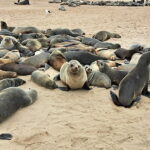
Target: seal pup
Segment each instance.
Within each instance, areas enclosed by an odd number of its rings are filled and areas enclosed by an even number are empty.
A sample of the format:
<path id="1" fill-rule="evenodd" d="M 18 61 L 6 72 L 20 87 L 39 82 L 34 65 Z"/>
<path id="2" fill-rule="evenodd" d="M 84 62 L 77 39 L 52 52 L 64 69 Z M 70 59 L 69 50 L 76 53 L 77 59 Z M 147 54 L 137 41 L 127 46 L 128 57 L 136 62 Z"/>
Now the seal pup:
<path id="1" fill-rule="evenodd" d="M 68 88 L 68 90 L 72 89 L 76 90 L 74 89 L 81 89 L 81 88 L 85 89 L 90 90 L 89 85 L 88 87 L 88 82 L 86 81 L 88 81 L 86 72 L 83 66 L 76 60 L 71 60 L 71 61 L 64 63 L 60 70 L 60 74 L 55 77 L 54 76 L 54 80 L 61 80 Z"/>
<path id="2" fill-rule="evenodd" d="M 113 84 L 119 85 L 119 84 L 121 81 L 128 73 L 127 71 L 123 71 L 115 70 L 109 67 L 106 63 L 99 61 L 97 61 L 97 64 L 99 68 L 100 72 L 105 73 L 111 80 Z"/>
<path id="3" fill-rule="evenodd" d="M 16 72 L 6 71 L 0 70 L 0 80 L 7 78 L 13 78 L 17 77 L 17 73 Z"/>
<path id="4" fill-rule="evenodd" d="M 34 71 L 38 69 L 33 66 L 24 64 L 8 63 L 10 64 L 6 64 L 0 65 L 0 69 L 6 71 L 10 71 L 15 72 L 15 75 L 17 73 L 19 75 L 29 75 Z M 9 73 L 8 74 L 9 76 Z"/>
<path id="5" fill-rule="evenodd" d="M 37 94 L 36 90 L 32 89 L 24 90 L 20 88 L 16 87 L 12 87 L 5 89 L 1 91 L 0 92 L 0 122 L 4 121 L 6 119 L 12 115 L 14 113 L 20 108 L 22 108 L 30 105 L 34 103 L 37 99 Z"/>
<path id="6" fill-rule="evenodd" d="M 117 96 L 114 92 L 110 91 L 110 94 L 114 104 L 118 106 L 131 107 L 134 103 L 135 102 L 140 100 L 140 96 L 141 94 L 150 98 L 150 93 L 148 90 L 148 84 L 149 72 L 150 56 L 150 52 L 146 52 L 148 53 L 144 53 L 139 60 L 138 63 L 134 69 L 130 72 L 128 74 L 120 83 L 119 88 L 119 96 Z"/>
<path id="7" fill-rule="evenodd" d="M 100 72 L 101 71 L 93 71 L 91 67 L 88 65 L 86 65 L 84 66 L 88 77 L 88 81 L 89 85 L 93 86 L 102 87 L 106 88 L 107 89 L 111 87 L 111 81 L 109 77 L 105 74 Z"/>
<path id="8" fill-rule="evenodd" d="M 12 87 L 17 87 L 26 83 L 26 81 L 22 79 L 18 78 L 10 78 L 6 79 L 0 80 L 0 91 L 7 88 Z"/>
<path id="9" fill-rule="evenodd" d="M 107 40 L 111 38 L 121 38 L 121 36 L 120 35 L 115 33 L 111 33 L 107 31 L 101 31 L 97 33 L 92 37 L 99 40 L 99 41 L 103 41 L 102 42 Z"/>
<path id="10" fill-rule="evenodd" d="M 143 48 L 142 46 L 137 46 L 129 50 L 121 48 L 118 49 L 114 52 L 117 57 L 121 59 L 126 59 L 124 58 L 131 59 L 132 55 L 135 53 L 142 52 Z"/>

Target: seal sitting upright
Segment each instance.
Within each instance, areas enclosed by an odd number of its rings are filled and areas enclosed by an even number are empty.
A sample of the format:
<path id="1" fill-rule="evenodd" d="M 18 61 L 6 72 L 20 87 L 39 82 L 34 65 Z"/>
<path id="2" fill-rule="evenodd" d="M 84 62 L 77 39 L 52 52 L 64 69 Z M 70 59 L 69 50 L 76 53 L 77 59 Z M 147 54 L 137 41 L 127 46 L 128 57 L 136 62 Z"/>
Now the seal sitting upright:
<path id="1" fill-rule="evenodd" d="M 71 89 L 78 89 L 83 88 L 88 90 L 90 89 L 87 84 L 87 75 L 85 70 L 83 66 L 76 60 L 72 60 L 63 64 L 60 70 L 60 75 L 57 76 L 53 79 L 55 80 L 59 80 L 60 78 L 62 82 L 68 86 L 68 90 Z"/>
<path id="2" fill-rule="evenodd" d="M 150 52 L 148 52 L 143 54 L 138 62 L 138 63 L 134 69 L 130 72 L 128 74 L 120 83 L 119 88 L 119 97 L 114 93 L 111 90 L 110 93 L 111 97 L 115 105 L 116 104 L 118 106 L 131 107 L 134 103 L 135 102 L 139 100 L 141 94 L 146 96 L 149 97 L 150 97 L 150 92 L 148 92 L 148 88 L 149 72 L 150 56 Z"/>

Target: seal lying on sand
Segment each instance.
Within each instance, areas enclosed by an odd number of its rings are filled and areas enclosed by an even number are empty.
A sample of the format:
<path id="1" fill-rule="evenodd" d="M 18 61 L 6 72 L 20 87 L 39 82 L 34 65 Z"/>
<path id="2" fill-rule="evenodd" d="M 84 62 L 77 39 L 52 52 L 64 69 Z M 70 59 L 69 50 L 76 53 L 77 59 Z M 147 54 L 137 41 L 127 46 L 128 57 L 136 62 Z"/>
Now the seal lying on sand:
<path id="1" fill-rule="evenodd" d="M 44 66 L 46 62 L 47 63 L 49 60 L 50 54 L 46 52 L 42 52 L 42 53 L 32 56 L 28 58 L 21 62 L 20 63 L 24 64 L 31 65 L 37 68 Z"/>
<path id="2" fill-rule="evenodd" d="M 53 79 L 56 80 L 61 80 L 66 86 L 67 84 L 68 90 L 71 89 L 78 89 L 83 88 L 89 90 L 90 88 L 88 86 L 87 80 L 87 76 L 86 72 L 84 68 L 79 62 L 75 60 L 71 60 L 71 61 L 64 63 L 60 70 L 60 74 Z"/>
<path id="3" fill-rule="evenodd" d="M 65 87 L 60 87 L 57 85 L 56 85 L 55 81 L 51 80 L 49 74 L 46 73 L 42 71 L 36 70 L 38 71 L 34 71 L 31 76 L 32 81 L 41 86 L 49 89 L 56 89 L 57 88 L 61 90 L 65 91 L 69 90 Z"/>
<path id="4" fill-rule="evenodd" d="M 0 69 L 6 71 L 11 71 L 15 72 L 19 75 L 29 75 L 34 71 L 38 69 L 33 66 L 24 64 L 19 64 L 11 63 L 9 64 L 0 65 Z"/>
<path id="5" fill-rule="evenodd" d="M 34 90 L 33 89 L 25 90 L 15 87 L 11 87 L 6 89 L 5 89 L 0 92 L 0 122 L 4 121 L 7 118 L 17 111 L 20 108 L 25 107 L 32 104 L 36 101 L 37 97 L 37 92 Z"/>
<path id="6" fill-rule="evenodd" d="M 139 46 L 137 46 L 129 50 L 125 49 L 122 48 L 118 49 L 114 52 L 117 57 L 123 59 L 128 58 L 126 59 L 131 59 L 132 55 L 135 53 L 137 53 L 143 50 L 143 47 Z"/>
<path id="7" fill-rule="evenodd" d="M 22 79 L 18 78 L 7 78 L 9 79 L 4 79 L 0 81 L 0 91 L 7 88 L 12 87 L 17 87 L 26 83 L 26 81 Z"/>
<path id="8" fill-rule="evenodd" d="M 51 36 L 55 35 L 59 35 L 59 34 L 61 35 L 66 34 L 64 35 L 69 35 L 75 37 L 79 36 L 81 35 L 76 32 L 74 32 L 68 29 L 64 28 L 65 29 L 58 28 L 56 29 L 49 29 L 46 31 L 46 35 Z"/>
<path id="9" fill-rule="evenodd" d="M 99 40 L 100 41 L 105 41 L 111 38 L 121 38 L 121 36 L 120 35 L 115 33 L 111 33 L 107 31 L 101 31 L 97 33 L 92 37 Z"/>
<path id="10" fill-rule="evenodd" d="M 0 70 L 0 80 L 7 78 L 13 78 L 17 77 L 17 73 L 16 72 L 6 71 Z"/>
<path id="11" fill-rule="evenodd" d="M 20 2 L 20 0 L 17 0 L 19 1 L 14 3 L 14 4 L 19 5 L 30 5 L 29 0 L 24 0 Z"/>
<path id="12" fill-rule="evenodd" d="M 129 73 L 125 71 L 123 71 L 115 70 L 109 67 L 106 63 L 99 61 L 97 61 L 97 64 L 99 68 L 99 70 L 107 75 L 108 75 L 108 76 L 111 80 L 113 84 L 119 85 L 119 84 L 124 77 Z"/>
<path id="13" fill-rule="evenodd" d="M 111 86 L 111 81 L 109 77 L 105 74 L 100 72 L 101 71 L 93 71 L 91 67 L 88 65 L 86 65 L 84 66 L 87 73 L 88 79 L 88 81 L 89 85 L 94 86 L 108 88 L 112 87 Z"/>
<path id="14" fill-rule="evenodd" d="M 118 106 L 131 107 L 134 103 L 135 102 L 139 100 L 141 94 L 146 96 L 149 97 L 150 97 L 150 92 L 148 92 L 148 84 L 149 72 L 150 56 L 150 52 L 148 52 L 143 54 L 138 62 L 138 63 L 134 69 L 130 72 L 128 74 L 120 83 L 119 88 L 119 97 L 114 93 L 111 90 L 110 93 L 111 97 L 115 105 L 116 104 Z"/>
<path id="15" fill-rule="evenodd" d="M 13 37 L 9 36 L 5 36 L 1 42 L 0 45 L 0 47 L 8 50 L 17 50 L 15 49 L 19 50 L 20 53 L 22 53 L 27 56 L 32 56 L 33 54 L 33 52 L 31 51 L 26 47 L 19 43 L 17 39 Z"/>
<path id="16" fill-rule="evenodd" d="M 64 55 L 67 60 L 68 61 L 73 60 L 77 60 L 78 61 L 83 65 L 89 65 L 93 62 L 97 60 L 105 60 L 107 59 L 93 54 L 89 52 L 83 51 L 68 51 L 64 53 Z"/>

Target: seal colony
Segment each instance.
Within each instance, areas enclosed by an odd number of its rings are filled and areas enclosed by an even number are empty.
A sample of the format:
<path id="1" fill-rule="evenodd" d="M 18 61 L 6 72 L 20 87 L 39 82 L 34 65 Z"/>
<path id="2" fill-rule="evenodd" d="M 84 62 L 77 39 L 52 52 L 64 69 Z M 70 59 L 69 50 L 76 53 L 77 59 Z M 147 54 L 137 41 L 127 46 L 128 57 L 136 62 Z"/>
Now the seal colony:
<path id="1" fill-rule="evenodd" d="M 16 77 L 19 75 L 23 76 L 30 75 L 32 83 L 43 87 L 50 91 L 55 90 L 69 91 L 70 90 L 92 90 L 91 86 L 99 87 L 109 89 L 113 84 L 119 86 L 119 97 L 112 91 L 110 91 L 110 95 L 115 105 L 126 107 L 131 107 L 135 101 L 139 101 L 141 94 L 150 98 L 150 94 L 148 91 L 150 55 L 150 48 L 146 49 L 142 46 L 137 45 L 129 49 L 122 48 L 120 44 L 107 42 L 111 38 L 121 38 L 120 34 L 107 31 L 99 31 L 90 37 L 87 37 L 85 32 L 80 29 L 73 29 L 61 28 L 41 30 L 36 27 L 29 26 L 25 27 L 11 27 L 5 22 L 1 20 L 1 28 L 0 35 L 1 33 L 0 50 L 0 116 L 0 122 L 2 122 L 20 108 L 33 104 L 37 98 L 37 93 L 35 89 L 29 89 L 26 91 L 18 87 L 28 82 Z M 134 66 L 129 70 L 119 69 L 128 64 L 116 62 L 119 60 L 124 60 L 128 59 L 130 65 L 134 62 Z M 50 66 L 51 67 L 59 72 L 57 76 L 52 79 L 50 73 L 46 73 Z M 61 81 L 63 85 L 62 87 L 57 85 L 57 80 Z M 128 88 L 128 87 L 131 82 L 133 84 Z M 6 139 L 10 136 L 6 134 Z"/>

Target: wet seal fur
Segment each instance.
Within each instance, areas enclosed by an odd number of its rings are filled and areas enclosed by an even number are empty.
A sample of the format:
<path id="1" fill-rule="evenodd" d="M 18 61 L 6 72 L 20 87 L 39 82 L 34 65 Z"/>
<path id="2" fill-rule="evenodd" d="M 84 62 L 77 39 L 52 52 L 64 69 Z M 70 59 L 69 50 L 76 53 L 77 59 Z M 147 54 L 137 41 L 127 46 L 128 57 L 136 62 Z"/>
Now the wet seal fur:
<path id="1" fill-rule="evenodd" d="M 138 63 L 134 69 L 130 72 L 128 74 L 120 83 L 119 88 L 119 96 L 117 96 L 114 92 L 110 91 L 110 94 L 114 104 L 118 106 L 131 107 L 134 103 L 135 102 L 140 100 L 140 98 L 141 94 L 150 98 L 150 93 L 148 90 L 148 84 L 149 72 L 150 56 L 150 52 L 146 52 L 148 53 L 144 53 L 139 60 Z"/>
<path id="2" fill-rule="evenodd" d="M 1 91 L 0 92 L 0 122 L 4 121 L 6 119 L 12 115 L 14 113 L 20 108 L 28 106 L 34 103 L 37 99 L 37 93 L 36 91 L 32 89 L 26 90 L 24 90 L 20 88 L 15 87 L 12 87 L 5 89 Z"/>

